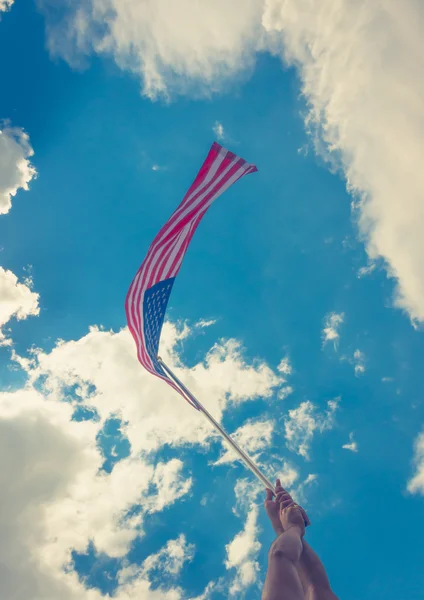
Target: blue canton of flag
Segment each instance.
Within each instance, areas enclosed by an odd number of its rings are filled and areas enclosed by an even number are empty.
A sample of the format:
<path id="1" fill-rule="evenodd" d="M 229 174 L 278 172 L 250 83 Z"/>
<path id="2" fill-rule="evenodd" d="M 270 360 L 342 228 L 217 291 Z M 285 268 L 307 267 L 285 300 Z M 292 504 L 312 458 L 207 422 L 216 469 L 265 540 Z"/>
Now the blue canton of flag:
<path id="1" fill-rule="evenodd" d="M 159 282 L 150 288 L 146 290 L 143 303 L 144 323 L 144 332 L 146 343 L 146 349 L 157 371 L 164 375 L 163 369 L 157 359 L 160 335 L 164 319 L 166 308 L 175 278 L 170 278 Z"/>

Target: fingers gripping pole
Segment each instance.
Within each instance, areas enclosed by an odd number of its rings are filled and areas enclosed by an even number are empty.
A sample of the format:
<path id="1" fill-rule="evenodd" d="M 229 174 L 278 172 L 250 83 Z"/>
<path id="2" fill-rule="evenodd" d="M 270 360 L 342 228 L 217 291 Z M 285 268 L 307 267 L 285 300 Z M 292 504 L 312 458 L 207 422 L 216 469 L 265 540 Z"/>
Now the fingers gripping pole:
<path id="1" fill-rule="evenodd" d="M 263 485 L 273 491 L 275 491 L 274 486 L 263 474 L 251 459 L 227 433 L 217 421 L 210 414 L 206 409 L 193 395 L 163 361 L 160 357 L 157 358 L 165 371 L 174 382 L 199 410 L 212 425 L 220 434 L 224 439 L 228 446 L 236 452 L 246 467 L 251 470 L 251 471 Z"/>

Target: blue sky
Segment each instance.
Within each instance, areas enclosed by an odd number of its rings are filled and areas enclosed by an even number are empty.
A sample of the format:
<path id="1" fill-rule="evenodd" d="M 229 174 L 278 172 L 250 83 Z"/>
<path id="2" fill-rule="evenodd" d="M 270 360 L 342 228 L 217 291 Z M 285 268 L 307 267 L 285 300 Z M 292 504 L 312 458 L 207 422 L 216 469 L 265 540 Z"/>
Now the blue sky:
<path id="1" fill-rule="evenodd" d="M 152 238 L 184 196 L 220 127 L 220 142 L 259 168 L 218 199 L 196 232 L 171 296 L 161 350 L 185 381 L 272 478 L 281 473 L 286 484 L 307 509 L 312 522 L 307 538 L 325 561 L 335 593 L 342 599 L 417 598 L 421 596 L 424 552 L 419 538 L 424 496 L 423 372 L 424 283 L 421 270 L 422 190 L 419 137 L 424 118 L 415 100 L 421 96 L 418 24 L 424 15 L 417 2 L 406 2 L 402 14 L 373 7 L 353 7 L 272 2 L 274 11 L 258 0 L 249 0 L 241 24 L 234 26 L 237 4 L 191 9 L 189 0 L 181 0 L 179 21 L 166 1 L 149 6 L 148 17 L 133 3 L 100 2 L 97 17 L 88 2 L 50 4 L 15 0 L 0 20 L 3 91 L 0 101 L 2 124 L 0 175 L 0 326 L 0 375 L 1 479 L 6 508 L 0 523 L 0 557 L 3 598 L 121 600 L 259 598 L 272 533 L 262 508 L 262 491 L 188 406 L 164 384 L 148 376 L 136 362 L 134 345 L 125 327 L 124 297 Z M 201 31 L 204 42 L 191 38 L 193 29 Z M 400 23 L 411 25 L 409 37 L 404 35 Z M 387 50 L 397 43 L 398 61 Z"/>

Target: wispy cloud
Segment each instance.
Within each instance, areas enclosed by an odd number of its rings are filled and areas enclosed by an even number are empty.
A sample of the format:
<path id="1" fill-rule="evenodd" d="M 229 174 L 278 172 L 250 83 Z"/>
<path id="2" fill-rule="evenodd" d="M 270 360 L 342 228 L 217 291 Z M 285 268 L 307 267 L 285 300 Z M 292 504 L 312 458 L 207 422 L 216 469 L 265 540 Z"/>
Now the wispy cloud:
<path id="1" fill-rule="evenodd" d="M 166 166 L 162 166 L 158 164 L 153 164 L 151 168 L 151 170 L 156 172 L 161 171 L 166 171 L 167 169 L 167 167 Z"/>
<path id="2" fill-rule="evenodd" d="M 299 503 L 304 504 L 307 500 L 306 492 L 311 486 L 319 484 L 318 483 L 319 478 L 317 474 L 308 474 L 308 475 L 304 481 L 303 481 L 294 489 L 291 492 L 292 497 Z"/>
<path id="3" fill-rule="evenodd" d="M 216 319 L 201 319 L 195 323 L 195 327 L 198 328 L 202 329 L 210 327 L 216 324 Z"/>
<path id="4" fill-rule="evenodd" d="M 365 354 L 361 351 L 358 349 L 354 351 L 353 359 L 355 375 L 358 376 L 364 374 L 366 369 L 365 364 Z"/>
<path id="5" fill-rule="evenodd" d="M 324 327 L 322 332 L 322 336 L 323 344 L 324 345 L 330 341 L 334 342 L 334 347 L 337 348 L 338 343 L 340 336 L 339 330 L 344 321 L 344 313 L 331 312 L 325 317 L 324 322 Z"/>
<path id="6" fill-rule="evenodd" d="M 286 386 L 281 387 L 277 394 L 278 399 L 283 400 L 285 400 L 289 395 L 293 393 L 293 387 L 288 385 Z"/>
<path id="7" fill-rule="evenodd" d="M 182 590 L 178 587 L 173 587 L 185 563 L 193 560 L 195 548 L 194 544 L 187 543 L 185 535 L 181 534 L 177 539 L 170 540 L 157 552 L 147 557 L 140 566 L 136 564 L 126 565 L 117 572 L 118 585 L 117 593 L 112 596 L 118 600 L 135 600 L 139 598 L 153 599 L 158 597 L 170 600 L 182 600 Z M 98 599 L 107 597 L 102 595 Z M 159 593 L 154 592 L 155 587 Z"/>
<path id="8" fill-rule="evenodd" d="M 412 477 L 408 482 L 407 487 L 408 491 L 413 494 L 420 494 L 424 496 L 424 430 L 417 437 L 414 443 L 414 448 L 413 463 L 415 472 Z"/>
<path id="9" fill-rule="evenodd" d="M 164 572 L 175 576 L 179 574 L 185 562 L 190 561 L 194 558 L 195 545 L 187 543 L 185 535 L 181 534 L 177 539 L 168 541 L 164 547 L 157 553 L 153 554 L 146 558 L 142 565 L 142 569 L 145 574 L 149 574 L 153 571 L 158 569 L 163 573 Z"/>
<path id="10" fill-rule="evenodd" d="M 278 372 L 282 375 L 284 383 L 286 383 L 288 378 L 292 373 L 293 369 L 290 360 L 288 356 L 285 356 L 280 362 L 277 368 Z M 289 395 L 293 393 L 294 389 L 291 385 L 283 385 L 280 389 L 277 394 L 278 399 L 285 400 Z"/>
<path id="11" fill-rule="evenodd" d="M 217 591 L 221 591 L 220 587 L 221 588 L 223 589 L 222 583 L 218 580 L 217 582 L 215 581 L 210 581 L 207 585 L 202 594 L 194 598 L 190 598 L 190 600 L 208 600 L 211 598 L 211 594 L 216 590 Z"/>
<path id="12" fill-rule="evenodd" d="M 232 435 L 233 438 L 254 460 L 258 460 L 258 454 L 270 447 L 275 425 L 272 420 L 252 420 L 239 427 Z M 232 449 L 226 448 L 223 454 L 214 464 L 215 466 L 230 463 L 240 459 Z"/>
<path id="13" fill-rule="evenodd" d="M 226 135 L 223 124 L 217 120 L 212 128 L 213 132 L 218 140 L 220 141 L 224 141 L 226 139 Z"/>
<path id="14" fill-rule="evenodd" d="M 313 437 L 316 431 L 321 433 L 332 428 L 334 424 L 335 413 L 340 402 L 340 397 L 327 402 L 327 410 L 323 413 L 319 413 L 316 406 L 309 401 L 302 402 L 297 408 L 289 411 L 284 423 L 286 443 L 288 448 L 297 453 L 307 460 L 310 458 L 309 453 Z"/>
<path id="15" fill-rule="evenodd" d="M 358 452 L 358 448 L 357 443 L 353 438 L 353 433 L 352 431 L 349 435 L 349 443 L 343 445 L 342 448 L 356 453 Z"/>
<path id="16" fill-rule="evenodd" d="M 360 267 L 357 273 L 357 278 L 362 278 L 369 275 L 374 271 L 376 267 L 376 263 L 374 262 L 370 262 L 372 263 L 367 266 Z"/>
<path id="17" fill-rule="evenodd" d="M 292 372 L 292 366 L 291 364 L 288 356 L 285 356 L 280 362 L 277 368 L 278 371 L 284 375 L 290 375 Z"/>
<path id="18" fill-rule="evenodd" d="M 356 349 L 352 355 L 342 355 L 340 358 L 341 361 L 345 361 L 354 366 L 354 370 L 355 376 L 358 377 L 362 376 L 366 370 L 366 358 L 364 352 L 358 349 Z"/>

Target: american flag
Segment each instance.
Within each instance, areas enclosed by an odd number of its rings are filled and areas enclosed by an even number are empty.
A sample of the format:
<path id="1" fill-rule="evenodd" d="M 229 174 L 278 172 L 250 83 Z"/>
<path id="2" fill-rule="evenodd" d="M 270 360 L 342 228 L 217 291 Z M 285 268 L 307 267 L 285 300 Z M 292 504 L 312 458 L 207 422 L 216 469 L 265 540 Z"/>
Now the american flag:
<path id="1" fill-rule="evenodd" d="M 200 221 L 213 201 L 241 177 L 257 170 L 256 166 L 248 163 L 215 142 L 212 146 L 205 161 L 181 203 L 153 240 L 146 256 L 128 290 L 125 306 L 128 325 L 136 343 L 138 359 L 149 372 L 163 379 L 184 396 L 186 400 L 196 408 L 191 399 L 187 398 L 168 376 L 158 359 L 159 341 L 167 305 L 173 284 L 191 239 Z"/>

